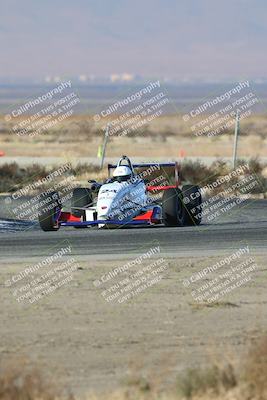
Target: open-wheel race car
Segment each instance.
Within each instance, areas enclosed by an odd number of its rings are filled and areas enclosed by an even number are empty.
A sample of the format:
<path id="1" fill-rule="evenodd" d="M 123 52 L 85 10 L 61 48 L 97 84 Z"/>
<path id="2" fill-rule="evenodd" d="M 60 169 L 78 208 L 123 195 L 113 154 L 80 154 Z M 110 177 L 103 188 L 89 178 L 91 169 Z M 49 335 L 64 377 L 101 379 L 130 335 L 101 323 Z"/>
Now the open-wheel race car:
<path id="1" fill-rule="evenodd" d="M 73 189 L 70 212 L 64 211 L 59 196 L 57 192 L 45 193 L 41 196 L 41 201 L 39 209 L 39 224 L 43 231 L 55 231 L 62 227 L 68 227 L 82 228 L 95 226 L 99 228 L 108 227 L 116 227 L 140 225 L 154 225 L 163 224 L 170 227 L 192 225 L 199 225 L 201 221 L 201 192 L 199 186 L 189 185 L 181 186 L 178 162 L 132 164 L 128 156 L 122 156 L 116 165 L 108 164 L 108 178 L 102 183 L 90 179 L 88 188 L 83 187 Z M 173 177 L 168 176 L 158 184 L 157 178 L 151 180 L 145 179 L 161 168 L 171 168 Z"/>

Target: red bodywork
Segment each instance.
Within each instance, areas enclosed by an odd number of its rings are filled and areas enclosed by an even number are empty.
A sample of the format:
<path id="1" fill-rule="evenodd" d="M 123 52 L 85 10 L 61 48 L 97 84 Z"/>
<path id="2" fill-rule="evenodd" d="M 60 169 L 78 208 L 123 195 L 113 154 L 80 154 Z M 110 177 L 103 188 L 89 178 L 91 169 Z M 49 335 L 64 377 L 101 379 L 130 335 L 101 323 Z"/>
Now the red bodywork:
<path id="1" fill-rule="evenodd" d="M 157 217 L 156 213 L 155 212 L 155 208 L 154 208 L 133 218 L 133 221 L 147 221 L 153 223 L 159 223 L 160 221 Z M 76 217 L 69 212 L 61 212 L 59 219 L 59 222 L 81 222 L 83 221 L 82 217 Z"/>

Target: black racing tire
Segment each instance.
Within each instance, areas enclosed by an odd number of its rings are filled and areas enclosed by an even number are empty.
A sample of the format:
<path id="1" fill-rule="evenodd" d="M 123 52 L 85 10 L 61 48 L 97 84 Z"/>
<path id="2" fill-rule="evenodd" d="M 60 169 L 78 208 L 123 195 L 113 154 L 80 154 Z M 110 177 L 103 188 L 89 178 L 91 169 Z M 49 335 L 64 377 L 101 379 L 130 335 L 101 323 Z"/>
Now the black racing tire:
<path id="1" fill-rule="evenodd" d="M 84 210 L 80 210 L 79 208 L 87 207 L 91 205 L 93 201 L 92 198 L 92 194 L 89 188 L 75 188 L 73 192 L 72 198 L 71 201 L 71 213 L 76 217 L 80 217 L 84 216 Z"/>
<path id="2" fill-rule="evenodd" d="M 61 209 L 61 204 L 58 192 L 54 192 L 48 193 L 41 193 L 38 211 L 38 218 L 40 227 L 44 231 L 57 231 L 61 225 L 58 224 L 57 217 Z"/>
<path id="3" fill-rule="evenodd" d="M 202 199 L 201 192 L 199 186 L 193 185 L 184 185 L 182 188 L 183 196 L 183 200 L 185 209 L 186 219 L 186 224 L 191 226 L 194 225 L 200 225 L 202 218 Z"/>
<path id="4" fill-rule="evenodd" d="M 171 188 L 164 191 L 162 199 L 162 210 L 163 222 L 165 226 L 183 226 L 186 224 L 186 220 L 185 211 L 183 203 L 183 195 L 180 189 L 176 188 Z"/>

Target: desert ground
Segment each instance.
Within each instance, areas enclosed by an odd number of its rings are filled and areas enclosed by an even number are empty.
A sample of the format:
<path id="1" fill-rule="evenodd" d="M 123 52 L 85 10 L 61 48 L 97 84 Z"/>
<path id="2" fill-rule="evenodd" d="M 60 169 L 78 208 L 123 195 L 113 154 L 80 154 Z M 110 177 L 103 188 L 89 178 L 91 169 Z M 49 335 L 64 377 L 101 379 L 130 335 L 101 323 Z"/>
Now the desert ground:
<path id="1" fill-rule="evenodd" d="M 266 305 L 266 257 L 257 256 L 256 260 L 259 267 L 256 278 L 249 283 L 218 302 L 211 304 L 197 304 L 187 289 L 182 286 L 182 281 L 187 274 L 189 260 L 184 258 L 168 259 L 168 272 L 161 282 L 127 303 L 117 304 L 107 302 L 101 295 L 101 291 L 93 285 L 93 280 L 116 266 L 122 265 L 125 260 L 99 261 L 78 261 L 79 269 L 74 273 L 72 281 L 54 293 L 31 305 L 23 307 L 15 300 L 10 288 L 1 287 L 1 360 L 20 357 L 29 359 L 40 367 L 51 380 L 55 375 L 60 384 L 71 389 L 76 394 L 83 394 L 91 390 L 98 392 L 110 390 L 126 385 L 131 378 L 142 378 L 154 382 L 157 387 L 166 390 L 173 386 L 179 373 L 189 367 L 203 366 L 215 362 L 223 363 L 229 359 L 237 363 L 250 342 L 261 335 L 267 326 Z M 27 259 L 17 263 L 1 261 L 1 281 L 9 279 L 12 275 L 17 274 L 27 265 Z M 218 261 L 217 257 L 204 257 L 191 259 L 190 274 Z"/>
<path id="2" fill-rule="evenodd" d="M 157 118 L 138 130 L 124 136 L 117 134 L 111 135 L 107 150 L 106 157 L 117 157 L 124 153 L 131 157 L 154 158 L 177 158 L 189 156 L 202 157 L 231 157 L 233 150 L 233 141 L 234 127 L 212 137 L 204 135 L 198 137 L 190 130 L 190 126 L 183 121 L 181 115 L 168 115 Z M 63 157 L 67 158 L 96 157 L 99 144 L 103 143 L 104 130 L 109 120 L 105 121 L 105 124 L 95 123 L 92 117 L 80 116 L 70 118 L 41 134 L 31 137 L 29 135 L 19 136 L 12 131 L 12 124 L 0 117 L 0 150 L 4 152 L 7 157 L 34 157 Z M 241 121 L 240 126 L 241 130 L 238 148 L 239 157 L 267 157 L 267 117 L 263 115 L 254 115 Z"/>

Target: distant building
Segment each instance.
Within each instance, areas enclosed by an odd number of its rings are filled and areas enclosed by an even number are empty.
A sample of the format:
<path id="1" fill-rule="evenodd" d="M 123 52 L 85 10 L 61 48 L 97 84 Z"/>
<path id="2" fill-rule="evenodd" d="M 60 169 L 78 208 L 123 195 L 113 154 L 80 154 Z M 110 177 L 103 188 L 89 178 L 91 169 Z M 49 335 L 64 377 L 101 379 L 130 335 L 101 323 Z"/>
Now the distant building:
<path id="1" fill-rule="evenodd" d="M 134 75 L 133 75 L 129 73 L 123 73 L 121 74 L 111 74 L 110 77 L 110 81 L 114 83 L 115 82 L 130 82 L 134 80 Z"/>

